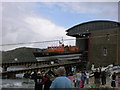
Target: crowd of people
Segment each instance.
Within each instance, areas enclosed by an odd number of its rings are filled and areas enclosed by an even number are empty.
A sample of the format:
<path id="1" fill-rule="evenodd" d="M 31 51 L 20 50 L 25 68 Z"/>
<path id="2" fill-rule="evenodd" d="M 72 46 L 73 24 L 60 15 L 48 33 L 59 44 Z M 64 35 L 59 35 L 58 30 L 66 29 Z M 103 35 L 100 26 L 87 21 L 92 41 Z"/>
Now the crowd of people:
<path id="1" fill-rule="evenodd" d="M 110 85 L 109 87 L 113 87 L 113 88 L 117 87 L 116 85 L 116 81 L 118 84 L 118 88 L 119 86 L 120 88 L 120 77 L 118 74 L 117 76 L 115 72 L 113 73 L 110 74 L 112 75 L 108 75 L 105 71 L 101 71 L 100 69 L 96 69 L 96 71 L 92 73 L 91 72 L 91 76 L 89 72 L 82 72 L 78 71 L 75 76 L 74 87 L 80 88 L 84 88 L 85 83 L 86 85 L 90 85 L 89 79 L 90 77 L 94 77 L 93 81 L 94 79 L 94 86 L 91 88 L 95 87 L 93 88 L 100 88 L 100 84 L 101 86 L 105 86 L 107 84 L 107 78 L 109 78 L 110 81 L 109 80 L 108 82 L 110 82 Z"/>
<path id="2" fill-rule="evenodd" d="M 73 74 L 72 72 L 67 75 L 66 76 L 66 71 L 64 67 L 59 67 L 57 70 L 57 75 L 59 75 L 52 80 L 51 81 L 50 76 L 47 72 L 44 76 L 43 78 L 43 74 L 42 76 L 41 72 L 38 72 L 36 75 L 36 77 L 34 77 L 35 83 L 35 90 L 44 90 L 42 89 L 46 90 L 60 88 L 69 88 L 67 89 L 74 88 L 84 88 L 85 85 L 88 85 L 89 87 L 90 83 L 90 77 L 94 77 L 94 86 L 89 88 L 100 88 L 100 85 L 104 85 L 106 84 L 106 80 L 108 76 L 105 71 L 101 72 L 100 70 L 96 69 L 96 71 L 91 74 L 89 71 L 77 71 L 77 73 Z M 111 87 L 115 88 L 116 86 L 116 80 L 118 83 L 119 88 L 120 86 L 120 79 L 119 75 L 117 79 L 116 75 L 117 76 L 115 72 L 113 74 L 109 76 L 109 77 L 111 81 Z"/>

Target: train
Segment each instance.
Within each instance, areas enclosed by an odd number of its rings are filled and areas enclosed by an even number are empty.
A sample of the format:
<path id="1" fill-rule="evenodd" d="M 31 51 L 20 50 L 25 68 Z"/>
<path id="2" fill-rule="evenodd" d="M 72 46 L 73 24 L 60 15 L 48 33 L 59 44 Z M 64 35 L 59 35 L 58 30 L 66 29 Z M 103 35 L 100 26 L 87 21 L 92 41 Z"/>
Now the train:
<path id="1" fill-rule="evenodd" d="M 33 53 L 37 60 L 37 61 L 41 61 L 54 60 L 76 60 L 80 59 L 81 54 L 82 55 L 79 47 L 75 46 L 71 46 L 70 44 L 70 46 L 66 45 L 66 46 L 63 44 L 60 46 L 49 47 L 45 49 L 40 52 L 35 52 Z"/>

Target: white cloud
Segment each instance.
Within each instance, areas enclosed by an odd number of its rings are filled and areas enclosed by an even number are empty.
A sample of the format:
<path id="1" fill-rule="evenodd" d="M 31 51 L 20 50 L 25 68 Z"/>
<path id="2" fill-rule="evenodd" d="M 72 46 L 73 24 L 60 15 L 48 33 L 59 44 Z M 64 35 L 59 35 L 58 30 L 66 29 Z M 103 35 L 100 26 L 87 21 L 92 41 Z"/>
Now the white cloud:
<path id="1" fill-rule="evenodd" d="M 3 3 L 2 24 L 2 36 L 3 44 L 12 43 L 28 42 L 39 41 L 46 41 L 50 40 L 61 39 L 61 37 L 67 38 L 71 38 L 72 37 L 67 37 L 65 31 L 66 29 L 63 27 L 57 25 L 44 17 L 40 16 L 40 12 L 39 14 L 36 10 L 37 7 L 35 3 L 31 3 L 27 2 L 28 3 L 23 2 L 19 3 L 12 3 L 6 2 L 4 3 Z M 99 18 L 103 18 L 107 19 L 111 18 L 112 19 L 117 20 L 118 14 L 118 10 L 117 3 L 79 3 L 46 3 L 46 6 L 51 7 L 53 6 L 51 5 L 57 5 L 63 10 L 67 12 L 78 13 L 87 13 L 95 15 Z M 32 44 L 28 45 L 21 45 L 24 46 L 37 47 L 41 45 L 39 44 Z M 6 46 L 8 47 L 3 47 L 3 49 L 9 49 L 17 47 L 15 46 Z M 40 44 L 43 46 L 45 46 L 45 44 Z M 70 42 L 64 42 L 68 44 Z"/>
<path id="2" fill-rule="evenodd" d="M 35 17 L 28 17 L 24 20 L 30 25 L 30 27 L 34 32 L 40 34 L 38 35 L 43 36 L 47 38 L 48 39 L 51 37 L 52 38 L 60 36 L 64 36 L 65 38 L 65 28 L 58 26 L 57 26 L 53 23 L 50 21 L 46 19 Z"/>
<path id="3" fill-rule="evenodd" d="M 67 37 L 65 31 L 66 29 L 63 27 L 58 26 L 53 23 L 49 20 L 44 18 L 37 14 L 34 10 L 35 7 L 32 8 L 30 7 L 35 5 L 33 4 L 32 6 L 31 3 L 4 3 L 3 6 L 3 22 L 2 20 L 3 27 L 2 32 L 2 42 L 3 44 L 14 43 L 22 43 L 31 42 L 42 41 L 46 41 L 58 39 L 62 39 L 60 38 L 62 37 L 66 38 Z M 30 44 L 26 45 L 20 45 L 23 46 L 35 47 L 35 46 L 40 48 L 42 46 L 47 46 L 48 44 Z M 4 46 L 3 49 L 4 50 L 12 49 L 20 46 Z"/>

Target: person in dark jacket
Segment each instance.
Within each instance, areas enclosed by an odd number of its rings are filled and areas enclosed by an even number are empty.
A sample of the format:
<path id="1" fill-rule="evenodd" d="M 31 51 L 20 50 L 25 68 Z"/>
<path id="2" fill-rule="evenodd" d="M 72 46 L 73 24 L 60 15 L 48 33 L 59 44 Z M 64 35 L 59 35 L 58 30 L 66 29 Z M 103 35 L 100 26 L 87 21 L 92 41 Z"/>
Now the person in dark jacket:
<path id="1" fill-rule="evenodd" d="M 94 71 L 94 78 L 95 88 L 99 88 L 100 86 L 100 82 L 101 84 L 100 79 L 100 74 L 102 73 L 98 72 L 98 70 L 97 68 L 95 73 Z"/>
<path id="2" fill-rule="evenodd" d="M 112 80 L 111 85 L 113 88 L 116 87 L 116 73 L 114 72 L 111 77 Z"/>
<path id="3" fill-rule="evenodd" d="M 49 90 L 50 86 L 52 82 L 50 79 L 50 75 L 46 74 L 43 79 L 42 85 L 43 83 L 44 87 L 44 90 Z"/>
<path id="4" fill-rule="evenodd" d="M 40 72 L 38 72 L 35 78 L 35 90 L 42 90 L 43 84 L 42 85 L 43 79 L 43 78 Z"/>
<path id="5" fill-rule="evenodd" d="M 101 74 L 101 79 L 102 85 L 105 85 L 106 83 L 106 72 L 104 70 Z"/>

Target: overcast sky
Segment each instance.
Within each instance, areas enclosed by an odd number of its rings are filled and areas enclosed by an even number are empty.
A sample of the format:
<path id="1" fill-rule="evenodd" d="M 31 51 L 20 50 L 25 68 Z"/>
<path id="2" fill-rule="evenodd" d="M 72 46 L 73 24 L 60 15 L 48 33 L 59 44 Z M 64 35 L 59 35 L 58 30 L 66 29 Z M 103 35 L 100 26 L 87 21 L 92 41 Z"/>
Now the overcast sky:
<path id="1" fill-rule="evenodd" d="M 22 43 L 33 42 L 45 41 L 61 39 L 70 39 L 73 37 L 66 36 L 66 32 L 65 31 L 69 28 L 73 26 L 84 22 L 96 20 L 107 20 L 118 21 L 118 3 L 116 2 L 71 2 L 72 3 L 66 2 L 20 2 L 3 2 L 2 5 L 2 34 L 0 38 L 2 38 L 2 44 Z M 45 43 L 35 44 L 31 44 L 16 46 L 5 46 L 3 48 L 2 46 L 3 50 L 8 50 L 13 49 L 17 47 L 27 47 L 40 48 L 50 46 L 58 45 L 58 42 L 54 42 L 56 43 Z M 74 42 L 72 41 L 67 41 L 63 43 L 70 45 L 70 44 L 74 45 Z M 0 9 L 1 11 L 1 7 Z M 1 21 L 1 17 L 0 19 Z"/>

